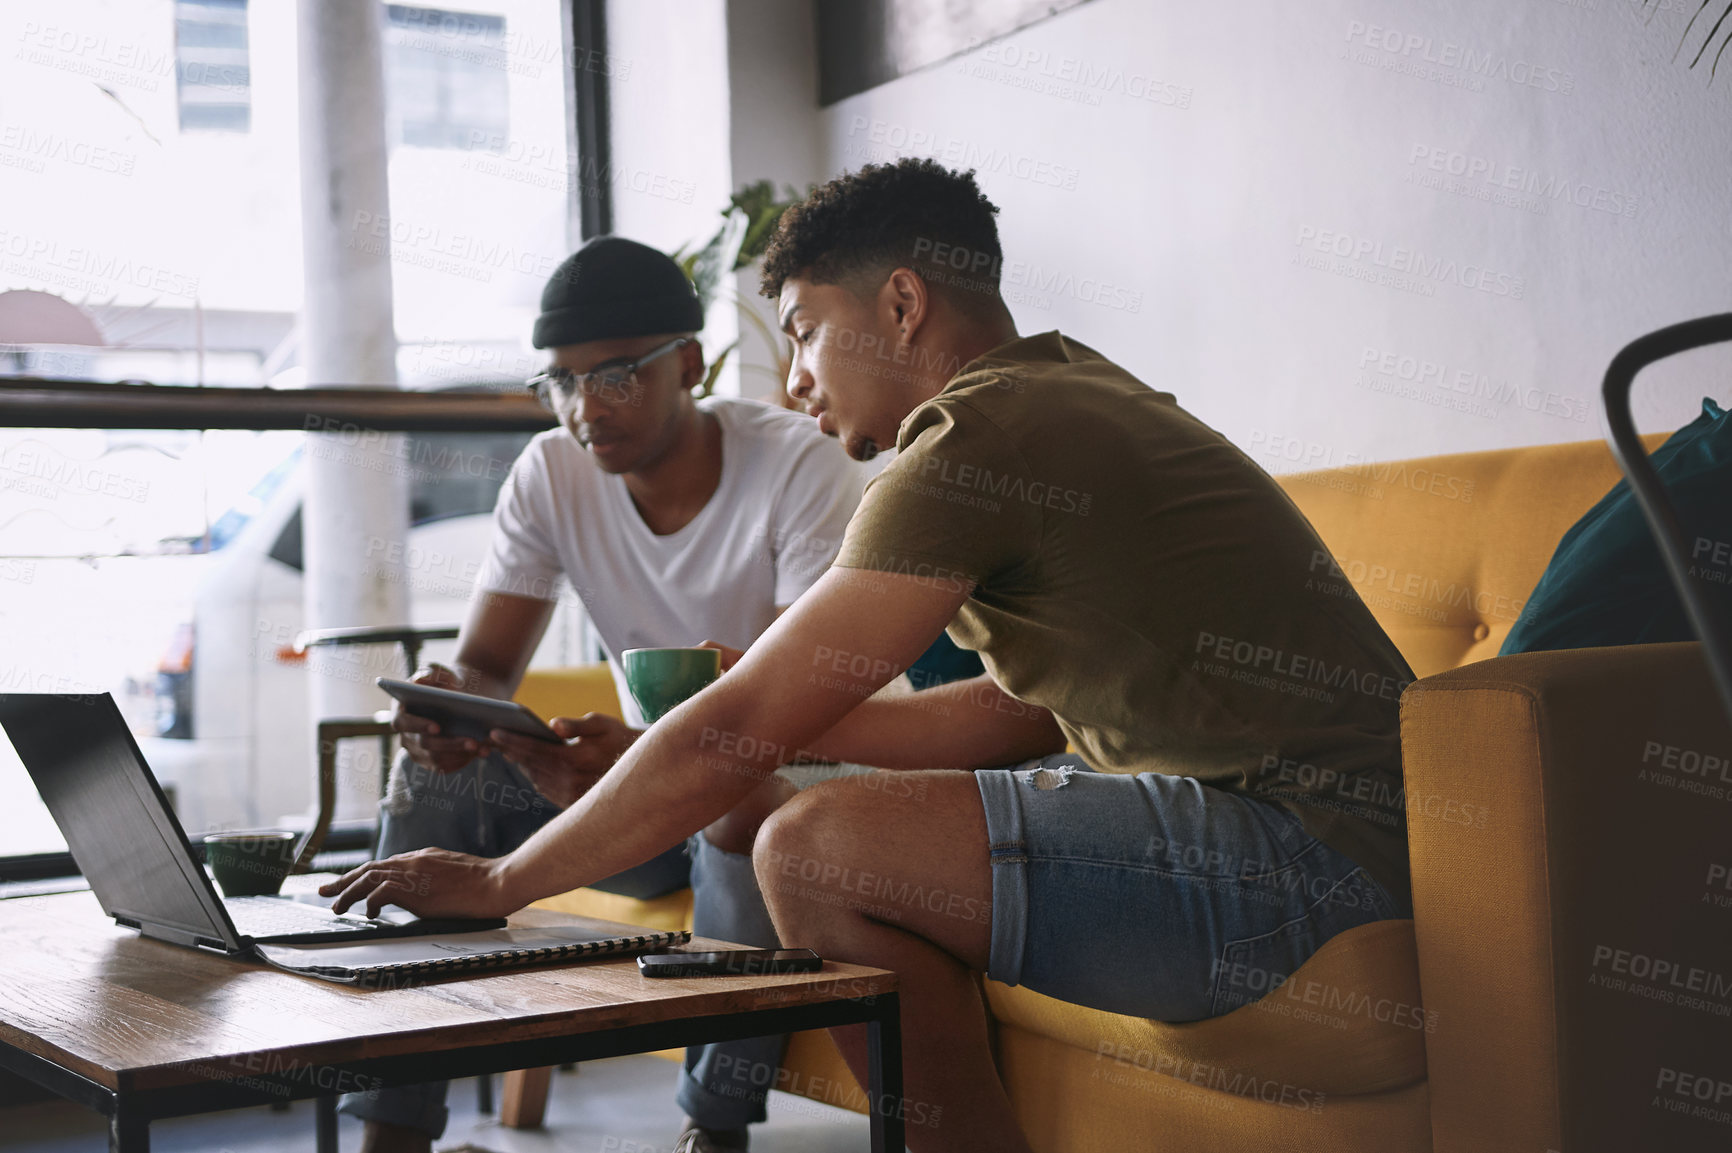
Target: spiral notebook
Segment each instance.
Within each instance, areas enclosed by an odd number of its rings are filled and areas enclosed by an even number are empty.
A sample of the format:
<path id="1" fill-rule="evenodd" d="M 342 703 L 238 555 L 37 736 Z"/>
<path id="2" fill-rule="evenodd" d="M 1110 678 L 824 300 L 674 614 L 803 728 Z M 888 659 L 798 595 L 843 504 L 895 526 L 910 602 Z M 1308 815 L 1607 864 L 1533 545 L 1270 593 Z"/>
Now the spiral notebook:
<path id="1" fill-rule="evenodd" d="M 467 971 L 496 970 L 595 957 L 659 952 L 691 940 L 688 931 L 660 931 L 579 917 L 559 917 L 558 922 L 448 935 L 378 940 L 354 944 L 256 945 L 255 954 L 276 968 L 335 982 L 364 986 L 440 976 Z"/>

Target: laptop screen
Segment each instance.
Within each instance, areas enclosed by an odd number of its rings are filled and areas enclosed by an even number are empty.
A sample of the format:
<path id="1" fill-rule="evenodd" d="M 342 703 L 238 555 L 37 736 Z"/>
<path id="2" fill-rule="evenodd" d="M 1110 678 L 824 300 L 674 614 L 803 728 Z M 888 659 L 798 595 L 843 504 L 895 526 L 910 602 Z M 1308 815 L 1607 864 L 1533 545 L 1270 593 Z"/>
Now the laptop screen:
<path id="1" fill-rule="evenodd" d="M 0 694 L 0 721 L 105 913 L 142 924 L 171 928 L 231 947 L 239 945 L 209 880 L 188 847 L 185 836 L 110 694 Z"/>

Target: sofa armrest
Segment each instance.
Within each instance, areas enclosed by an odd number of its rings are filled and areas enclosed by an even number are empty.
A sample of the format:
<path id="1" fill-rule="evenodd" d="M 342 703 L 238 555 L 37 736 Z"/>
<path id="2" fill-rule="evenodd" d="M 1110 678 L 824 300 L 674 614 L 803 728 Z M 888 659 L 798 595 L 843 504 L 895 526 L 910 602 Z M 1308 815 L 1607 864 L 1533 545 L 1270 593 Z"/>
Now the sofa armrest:
<path id="1" fill-rule="evenodd" d="M 1732 888 L 1722 887 L 1732 858 L 1732 739 L 1698 644 L 1673 644 L 1526 654 L 1476 663 L 1415 683 L 1402 700 L 1401 723 L 1421 991 L 1438 1025 L 1427 1041 L 1435 1149 L 1454 1151 L 1725 1148 L 1732 1107 Z"/>

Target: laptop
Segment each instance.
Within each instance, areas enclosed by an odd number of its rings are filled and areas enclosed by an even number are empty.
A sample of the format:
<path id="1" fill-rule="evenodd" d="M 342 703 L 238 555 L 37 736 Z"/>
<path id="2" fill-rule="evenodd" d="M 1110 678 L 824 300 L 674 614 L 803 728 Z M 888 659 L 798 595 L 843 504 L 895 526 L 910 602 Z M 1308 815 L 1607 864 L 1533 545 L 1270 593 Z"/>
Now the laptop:
<path id="1" fill-rule="evenodd" d="M 376 920 L 354 913 L 335 915 L 322 898 L 316 903 L 284 896 L 221 898 L 197 857 L 110 694 L 77 695 L 0 693 L 0 721 L 105 913 L 121 924 L 156 940 L 238 956 L 255 954 L 259 945 L 309 945 L 479 931 L 505 927 L 505 919 L 463 920 L 422 919 L 389 905 Z"/>

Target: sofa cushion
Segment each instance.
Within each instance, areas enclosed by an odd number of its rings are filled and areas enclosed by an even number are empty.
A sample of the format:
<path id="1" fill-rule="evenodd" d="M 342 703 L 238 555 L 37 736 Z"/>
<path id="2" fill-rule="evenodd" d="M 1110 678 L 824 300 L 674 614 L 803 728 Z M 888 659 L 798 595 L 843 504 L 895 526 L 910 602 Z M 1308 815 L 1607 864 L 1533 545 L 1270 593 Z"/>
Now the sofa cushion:
<path id="1" fill-rule="evenodd" d="M 1387 1092 L 1335 1097 L 1315 1093 L 1281 1095 L 1279 1086 L 1211 1088 L 1132 1068 L 1106 1065 L 1067 1045 L 1016 1027 L 1003 1027 L 998 1036 L 999 1069 L 1020 1129 L 1034 1153 L 1103 1153 L 1123 1151 L 1178 1151 L 1182 1153 L 1433 1153 L 1428 1086 L 1425 1081 Z M 1541 1146 L 1519 1152 L 1541 1153 Z M 1474 1153 L 1493 1146 L 1474 1146 Z"/>
<path id="2" fill-rule="evenodd" d="M 1216 1088 L 1268 1084 L 1329 1096 L 1381 1092 L 1415 1084 L 1426 1078 L 1425 1035 L 1434 1023 L 1421 1006 L 1412 920 L 1389 920 L 1361 926 L 1331 938 L 1279 988 L 1228 1014 L 1196 1022 L 1168 1023 L 1119 1015 L 1066 1003 L 1023 988 L 986 981 L 988 1000 L 999 1022 L 1045 1036 L 1089 1053 L 1104 1067 L 1141 1069 Z"/>
<path id="3" fill-rule="evenodd" d="M 532 668 L 525 672 L 514 698 L 546 720 L 561 716 L 577 717 L 593 711 L 618 717 L 620 711 L 616 689 L 608 664 L 597 663 L 565 667 Z"/>
<path id="4" fill-rule="evenodd" d="M 536 901 L 532 906 L 569 914 L 647 927 L 662 931 L 690 929 L 693 898 L 692 889 L 686 888 L 647 900 L 643 900 L 590 888 L 582 888 Z"/>
<path id="5" fill-rule="evenodd" d="M 1697 639 L 1665 568 L 1659 550 L 1628 482 L 1622 479 L 1566 533 L 1501 650 L 1501 656 L 1532 651 L 1691 641 Z M 1687 536 L 1697 545 L 1689 559 L 1709 598 L 1720 601 L 1724 613 L 1732 588 L 1732 499 L 1732 417 L 1707 398 L 1700 417 L 1677 432 L 1652 454 L 1651 462 L 1673 502 Z"/>
<path id="6" fill-rule="evenodd" d="M 1332 554 L 1314 568 L 1314 588 L 1321 595 L 1359 594 L 1420 678 L 1496 655 L 1564 532 L 1618 480 L 1617 465 L 1604 441 L 1582 442 L 1367 464 L 1325 471 L 1282 475 L 1279 482 L 1317 530 Z M 1650 450 L 1664 437 L 1643 438 Z"/>

